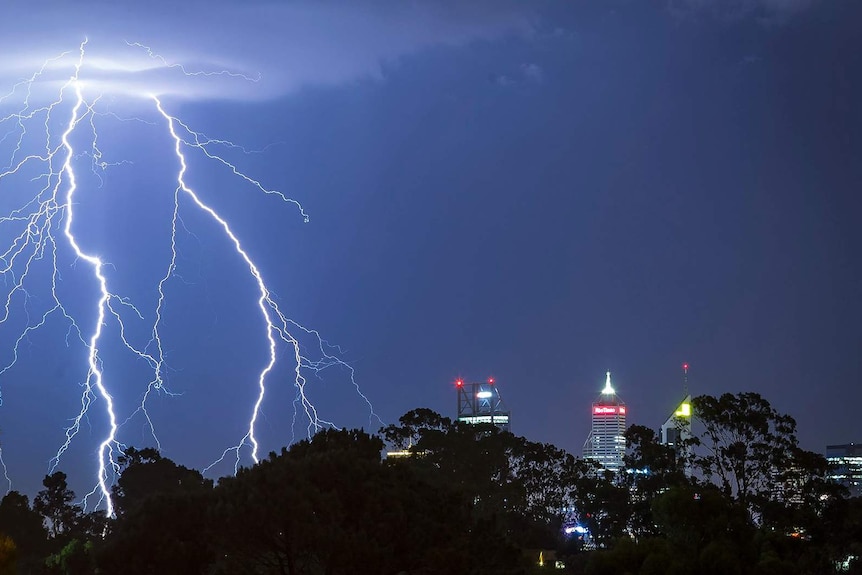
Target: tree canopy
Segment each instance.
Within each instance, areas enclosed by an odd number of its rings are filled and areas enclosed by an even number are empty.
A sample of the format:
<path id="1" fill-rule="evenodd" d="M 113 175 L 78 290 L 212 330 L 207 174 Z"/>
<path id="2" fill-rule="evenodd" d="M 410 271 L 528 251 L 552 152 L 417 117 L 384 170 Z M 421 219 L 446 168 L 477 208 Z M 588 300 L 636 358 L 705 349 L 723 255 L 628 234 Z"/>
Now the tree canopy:
<path id="1" fill-rule="evenodd" d="M 324 430 L 216 483 L 148 448 L 127 448 L 120 459 L 121 475 L 112 490 L 117 515 L 109 520 L 79 508 L 62 472 L 49 474 L 32 504 L 21 493 L 9 492 L 0 502 L 0 573 L 136 575 L 170 573 L 211 575 L 242 574 L 334 575 L 360 573 L 406 575 L 543 573 L 561 561 L 568 573 L 702 574 L 707 573 L 772 574 L 862 572 L 862 503 L 828 480 L 829 470 L 824 457 L 798 448 L 793 418 L 780 413 L 756 393 L 694 398 L 695 426 L 683 445 L 668 447 L 648 427 L 633 425 L 626 432 L 627 451 L 622 472 L 613 473 L 552 445 L 534 442 L 489 425 L 467 425 L 423 408 L 410 411 L 374 436 L 360 430 Z M 387 445 L 402 456 L 382 457 Z"/>

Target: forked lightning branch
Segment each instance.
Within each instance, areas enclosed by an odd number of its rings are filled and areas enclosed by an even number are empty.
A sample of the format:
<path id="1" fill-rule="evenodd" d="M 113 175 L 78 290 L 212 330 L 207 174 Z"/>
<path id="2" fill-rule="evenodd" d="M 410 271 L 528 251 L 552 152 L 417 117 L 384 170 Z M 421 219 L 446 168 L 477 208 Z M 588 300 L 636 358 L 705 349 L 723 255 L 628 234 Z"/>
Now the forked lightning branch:
<path id="1" fill-rule="evenodd" d="M 0 95 L 0 144 L 8 156 L 0 159 L 0 234 L 0 290 L 0 341 L 10 343 L 0 350 L 0 410 L 9 408 L 2 395 L 3 385 L 24 360 L 21 351 L 33 334 L 55 323 L 64 326 L 67 345 L 80 349 L 80 381 L 57 381 L 58 385 L 81 385 L 80 409 L 69 415 L 63 438 L 49 466 L 54 470 L 97 408 L 107 423 L 96 451 L 95 488 L 86 496 L 113 516 L 110 488 L 119 471 L 117 457 L 123 448 L 122 426 L 136 416 L 142 417 L 153 441 L 161 448 L 160 437 L 147 406 L 153 394 L 169 394 L 166 384 L 165 305 L 178 272 L 177 238 L 184 211 L 193 210 L 210 221 L 232 248 L 223 256 L 232 258 L 243 268 L 255 287 L 255 301 L 261 333 L 265 335 L 265 362 L 247 379 L 252 393 L 245 409 L 248 419 L 246 431 L 235 443 L 213 453 L 213 465 L 230 458 L 236 470 L 245 459 L 258 462 L 260 446 L 256 429 L 277 362 L 288 360 L 295 390 L 293 418 L 304 415 L 308 434 L 333 423 L 324 418 L 306 394 L 307 375 L 337 366 L 347 371 L 352 386 L 366 404 L 371 418 L 377 416 L 356 383 L 353 370 L 318 333 L 295 322 L 282 311 L 259 265 L 232 227 L 228 216 L 217 212 L 187 180 L 190 153 L 219 166 L 238 185 L 275 197 L 297 213 L 297 221 L 309 221 L 301 205 L 281 192 L 267 187 L 224 156 L 221 149 L 238 147 L 227 141 L 208 138 L 171 113 L 161 100 L 158 89 L 135 96 L 144 99 L 154 119 L 174 143 L 170 152 L 175 168 L 175 185 L 164 193 L 173 195 L 173 211 L 165 215 L 170 221 L 170 253 L 159 281 L 152 288 L 158 293 L 155 306 L 147 310 L 113 288 L 110 264 L 101 258 L 101 246 L 88 244 L 79 237 L 80 199 L 89 192 L 81 183 L 81 170 L 91 169 L 100 180 L 99 173 L 125 161 L 108 162 L 99 142 L 99 120 L 113 115 L 104 102 L 118 96 L 110 92 L 117 82 L 105 82 L 104 63 L 92 82 L 88 76 L 88 40 L 84 40 L 76 49 L 49 59 Z M 105 353 L 106 339 L 145 366 L 149 376 L 136 387 L 138 398 L 132 413 L 119 413 L 116 395 L 130 393 L 127 383 L 120 389 Z M 87 314 L 73 311 L 62 295 L 63 272 L 73 267 L 79 271 L 84 267 L 91 278 Z M 183 76 L 183 80 L 221 75 L 232 81 L 258 81 L 233 71 L 195 71 L 170 61 L 138 43 L 128 43 L 126 48 L 141 50 L 154 66 Z M 148 336 L 139 342 L 126 326 L 146 322 Z M 7 469 L 0 444 L 0 469 L 10 490 L 14 471 Z M 36 311 L 29 302 L 35 295 L 50 303 Z M 314 345 L 299 344 L 309 339 Z"/>

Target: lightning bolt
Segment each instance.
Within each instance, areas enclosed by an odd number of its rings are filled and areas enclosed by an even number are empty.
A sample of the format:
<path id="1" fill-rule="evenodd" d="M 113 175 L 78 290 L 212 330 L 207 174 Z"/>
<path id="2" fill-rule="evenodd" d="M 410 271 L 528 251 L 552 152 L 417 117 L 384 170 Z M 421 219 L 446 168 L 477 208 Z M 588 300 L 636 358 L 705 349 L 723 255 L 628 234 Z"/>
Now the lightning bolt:
<path id="1" fill-rule="evenodd" d="M 2 447 L 0 447 L 0 467 L 2 467 L 3 475 L 7 485 L 6 493 L 12 490 L 12 482 L 8 474 L 8 470 L 4 460 L 3 461 Z"/>
<path id="2" fill-rule="evenodd" d="M 95 403 L 103 406 L 106 430 L 97 447 L 96 486 L 82 499 L 85 507 L 93 497 L 109 517 L 115 514 L 110 489 L 120 470 L 116 460 L 124 446 L 120 438 L 123 426 L 142 414 L 147 431 L 161 451 L 162 444 L 147 405 L 152 394 L 178 395 L 168 389 L 164 318 L 169 284 L 178 275 L 178 232 L 185 229 L 181 214 L 189 208 L 207 216 L 228 241 L 256 287 L 256 302 L 266 339 L 266 360 L 254 377 L 255 391 L 245 432 L 204 470 L 208 471 L 231 456 L 236 471 L 246 456 L 258 463 L 261 446 L 257 428 L 274 368 L 285 350 L 292 363 L 292 384 L 296 391 L 293 408 L 292 434 L 299 414 L 306 416 L 306 435 L 336 424 L 324 418 L 306 394 L 307 376 L 336 367 L 347 369 L 352 387 L 367 405 L 370 422 L 382 422 L 356 381 L 354 368 L 341 359 L 342 349 L 327 342 L 317 330 L 304 327 L 283 313 L 260 268 L 225 216 L 219 213 L 187 182 L 188 154 L 195 153 L 225 168 L 241 183 L 295 207 L 305 223 L 310 219 L 300 203 L 277 190 L 266 186 L 220 154 L 219 149 L 234 149 L 246 154 L 255 153 L 226 140 L 207 137 L 168 111 L 157 93 L 145 97 L 158 121 L 123 117 L 103 109 L 102 95 L 85 76 L 88 39 L 84 39 L 76 50 L 48 59 L 33 75 L 16 83 L 8 93 L 0 97 L 0 107 L 20 97 L 20 108 L 0 118 L 0 142 L 12 148 L 8 165 L 0 170 L 0 193 L 20 179 L 37 190 L 0 218 L 0 230 L 12 228 L 11 239 L 0 255 L 0 270 L 6 290 L 0 297 L 0 328 L 7 326 L 20 310 L 24 326 L 14 340 L 9 361 L 0 363 L 0 380 L 21 361 L 21 350 L 32 334 L 55 320 L 66 324 L 65 347 L 80 346 L 84 351 L 86 368 L 81 379 L 80 409 L 65 429 L 63 441 L 48 466 L 53 472 L 76 438 Z M 157 295 L 147 341 L 136 342 L 129 323 L 147 322 L 144 311 L 111 288 L 110 263 L 84 244 L 76 233 L 80 193 L 84 194 L 76 168 L 85 157 L 100 188 L 105 182 L 102 175 L 106 170 L 129 164 L 130 160 L 108 161 L 100 143 L 97 122 L 106 118 L 121 122 L 137 122 L 165 128 L 171 139 L 177 168 L 170 221 L 170 256 L 164 273 L 154 287 Z M 116 333 L 109 337 L 134 358 L 147 366 L 150 375 L 131 414 L 120 414 L 114 395 L 121 391 L 115 377 L 107 373 L 104 341 L 109 325 Z M 60 294 L 62 259 L 57 247 L 71 251 L 73 267 L 85 267 L 95 292 L 87 319 L 73 315 Z M 127 42 L 129 48 L 141 49 L 162 68 L 187 76 L 222 76 L 236 80 L 256 82 L 260 79 L 229 71 L 191 71 L 181 64 L 171 63 L 143 44 Z M 62 66 L 71 54 L 76 54 L 70 72 L 48 104 L 35 105 L 34 93 L 43 78 Z M 50 275 L 45 306 L 34 295 L 40 267 L 47 264 Z M 27 153 L 32 139 L 44 140 L 44 150 Z M 0 448 L 0 465 L 10 490 L 12 483 Z M 82 149 L 76 144 L 85 135 L 90 145 Z M 309 347 L 300 343 L 307 339 L 315 343 Z"/>

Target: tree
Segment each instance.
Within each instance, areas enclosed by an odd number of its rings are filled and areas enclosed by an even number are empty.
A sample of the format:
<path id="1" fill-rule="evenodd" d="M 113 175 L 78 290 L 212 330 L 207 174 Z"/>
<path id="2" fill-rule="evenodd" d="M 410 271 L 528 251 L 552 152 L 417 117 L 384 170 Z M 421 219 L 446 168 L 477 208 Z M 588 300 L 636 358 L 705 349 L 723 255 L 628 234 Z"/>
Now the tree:
<path id="1" fill-rule="evenodd" d="M 144 575 L 155 573 L 181 573 L 189 575 L 204 575 L 214 560 L 216 549 L 210 544 L 212 527 L 209 523 L 208 515 L 211 502 L 211 492 L 177 492 L 152 495 L 114 520 L 104 541 L 96 552 L 100 572 L 105 574 Z"/>
<path id="2" fill-rule="evenodd" d="M 656 535 L 656 525 L 652 513 L 652 503 L 656 496 L 671 487 L 686 485 L 688 481 L 685 474 L 683 462 L 672 447 L 662 444 L 654 431 L 644 426 L 632 425 L 626 430 L 625 435 L 628 452 L 624 457 L 624 462 L 627 473 L 622 475 L 622 480 L 629 493 L 631 500 L 631 516 L 628 529 L 637 537 Z"/>
<path id="3" fill-rule="evenodd" d="M 56 573 L 62 575 L 87 575 L 93 573 L 95 570 L 93 551 L 93 545 L 90 541 L 83 543 L 78 539 L 73 539 L 57 553 L 48 557 L 45 562 L 45 566 L 50 574 Z"/>
<path id="4" fill-rule="evenodd" d="M 593 460 L 578 459 L 569 481 L 571 493 L 570 497 L 578 514 L 578 522 L 588 530 L 595 543 L 601 547 L 605 547 L 626 534 L 630 510 L 629 493 L 627 487 L 617 481 L 613 472 L 604 469 Z"/>
<path id="5" fill-rule="evenodd" d="M 454 422 L 428 409 L 418 409 L 409 412 L 400 418 L 401 426 L 391 425 L 381 430 L 382 436 L 397 447 L 403 448 L 409 445 L 420 456 L 401 463 L 412 466 L 440 485 L 455 487 L 463 492 L 465 497 L 473 502 L 472 509 L 476 517 L 492 515 L 525 506 L 523 488 L 514 482 L 514 457 L 520 446 L 516 437 L 490 424 L 476 425 Z"/>
<path id="6" fill-rule="evenodd" d="M 399 418 L 400 427 L 392 424 L 381 429 L 380 433 L 384 440 L 400 450 L 405 450 L 418 444 L 423 437 L 429 434 L 446 434 L 452 429 L 453 423 L 450 419 L 439 414 L 427 408 L 417 408 L 406 413 Z"/>
<path id="7" fill-rule="evenodd" d="M 675 562 L 669 551 L 667 542 L 663 539 L 651 538 L 635 540 L 630 537 L 623 537 L 616 540 L 610 548 L 589 554 L 585 571 L 586 575 L 616 575 L 622 573 L 638 573 L 642 575 L 665 575 L 669 573 L 678 573 L 679 569 L 674 570 Z"/>
<path id="8" fill-rule="evenodd" d="M 423 472 L 428 468 L 403 461 L 386 463 L 380 460 L 381 441 L 360 431 L 323 430 L 308 441 L 301 442 L 232 477 L 222 479 L 216 488 L 210 523 L 214 528 L 213 542 L 221 552 L 214 573 L 277 573 L 284 574 L 317 573 L 333 575 L 359 573 L 516 573 L 520 568 L 520 553 L 507 542 L 494 518 L 472 519 L 470 501 L 457 486 L 447 486 L 437 478 Z"/>
<path id="9" fill-rule="evenodd" d="M 500 429 L 492 424 L 474 425 L 452 421 L 428 409 L 416 409 L 399 418 L 399 425 L 391 425 L 381 430 L 381 434 L 397 449 L 410 448 L 417 456 L 393 461 L 393 465 L 408 466 L 442 487 L 458 489 L 468 502 L 473 521 L 487 521 L 506 534 L 510 541 L 525 548 L 549 548 L 559 544 L 563 523 L 572 505 L 568 480 L 575 475 L 575 458 L 553 445 L 533 442 Z"/>
<path id="10" fill-rule="evenodd" d="M 0 503 L 0 533 L 4 533 L 15 541 L 20 564 L 29 563 L 37 558 L 41 558 L 46 549 L 48 534 L 43 524 L 43 519 L 41 515 L 30 508 L 28 497 L 16 491 L 11 491 L 5 495 Z"/>
<path id="11" fill-rule="evenodd" d="M 15 575 L 16 569 L 17 548 L 13 540 L 9 537 L 1 533 L 0 534 L 0 575 Z"/>
<path id="12" fill-rule="evenodd" d="M 741 393 L 734 395 L 727 393 L 718 398 L 706 395 L 694 398 L 692 403 L 695 416 L 705 430 L 692 442 L 701 449 L 693 457 L 693 464 L 709 479 L 714 479 L 725 495 L 736 497 L 747 509 L 754 510 L 769 498 L 771 487 L 776 473 L 786 468 L 797 445 L 795 420 L 791 417 L 777 412 L 766 400 L 756 393 Z"/>
<path id="13" fill-rule="evenodd" d="M 68 488 L 65 473 L 59 471 L 45 477 L 43 481 L 44 489 L 39 492 L 33 501 L 33 509 L 43 516 L 47 522 L 50 537 L 54 539 L 69 534 L 75 527 L 81 515 L 80 509 L 72 504 L 76 494 Z"/>
<path id="14" fill-rule="evenodd" d="M 137 449 L 129 446 L 119 459 L 121 474 L 113 490 L 117 515 L 98 554 L 98 562 L 104 573 L 140 574 L 172 572 L 192 574 L 205 572 L 214 559 L 214 550 L 209 543 L 208 513 L 212 500 L 212 481 L 204 478 L 198 470 L 191 470 L 161 456 L 157 450 L 151 448 Z"/>
<path id="15" fill-rule="evenodd" d="M 732 571 L 739 562 L 753 562 L 752 540 L 754 529 L 746 509 L 714 486 L 696 486 L 674 487 L 656 497 L 653 504 L 653 514 L 660 533 L 667 539 L 673 556 L 685 560 L 691 572 L 715 572 L 714 565 L 722 565 Z"/>
<path id="16" fill-rule="evenodd" d="M 550 444 L 542 444 L 518 437 L 514 438 L 515 446 L 511 454 L 514 461 L 514 479 L 523 491 L 523 508 L 519 511 L 533 522 L 545 526 L 551 534 L 558 535 L 571 504 L 567 483 L 571 476 L 575 465 L 575 460 L 573 456 Z"/>
<path id="17" fill-rule="evenodd" d="M 164 457 L 154 448 L 146 448 L 139 450 L 129 446 L 118 459 L 121 470 L 121 474 L 113 489 L 114 498 L 117 515 L 123 515 L 153 496 L 184 492 L 197 492 L 211 490 L 213 481 L 204 478 L 199 471 L 186 468 Z"/>
<path id="18" fill-rule="evenodd" d="M 783 533 L 794 532 L 806 532 L 816 528 L 833 502 L 846 496 L 847 492 L 846 488 L 829 479 L 829 466 L 825 456 L 796 447 L 789 449 L 789 456 L 782 466 L 773 472 L 773 492 L 771 497 L 760 504 L 760 521 L 766 527 Z"/>

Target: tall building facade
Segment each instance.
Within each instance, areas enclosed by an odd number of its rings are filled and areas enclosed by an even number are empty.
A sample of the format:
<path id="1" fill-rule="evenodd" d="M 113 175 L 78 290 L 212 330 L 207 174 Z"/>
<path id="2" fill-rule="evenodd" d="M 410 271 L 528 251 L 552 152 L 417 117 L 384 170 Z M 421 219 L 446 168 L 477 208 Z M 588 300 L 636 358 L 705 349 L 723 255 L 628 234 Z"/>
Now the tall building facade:
<path id="1" fill-rule="evenodd" d="M 687 395 L 678 406 L 661 427 L 660 432 L 661 443 L 677 450 L 683 440 L 691 439 L 691 396 Z"/>
<path id="2" fill-rule="evenodd" d="M 606 374 L 606 381 L 605 386 L 600 395 L 592 405 L 591 424 L 591 430 L 583 448 L 583 458 L 595 461 L 605 469 L 616 472 L 622 469 L 626 445 L 624 434 L 626 429 L 626 405 L 617 395 L 611 383 L 611 374 L 608 370 Z"/>
<path id="3" fill-rule="evenodd" d="M 691 396 L 688 392 L 688 377 L 689 363 L 682 364 L 684 397 L 673 412 L 669 416 L 660 429 L 660 442 L 664 445 L 670 447 L 675 452 L 677 459 L 683 458 L 687 461 L 684 470 L 687 475 L 691 475 L 691 470 L 688 464 L 688 457 L 691 453 L 691 447 L 685 445 L 685 441 L 692 438 L 692 418 L 693 414 Z"/>
<path id="4" fill-rule="evenodd" d="M 839 445 L 828 445 L 826 451 L 826 457 L 831 467 L 829 478 L 843 485 L 849 489 L 851 497 L 862 496 L 862 444 L 850 443 Z"/>
<path id="5" fill-rule="evenodd" d="M 466 383 L 460 379 L 455 382 L 458 395 L 458 421 L 470 424 L 492 424 L 505 431 L 510 431 L 510 412 L 505 405 L 493 378 L 489 378 L 486 382 L 476 383 Z"/>
<path id="6" fill-rule="evenodd" d="M 691 396 L 687 394 L 674 411 L 667 419 L 660 429 L 660 439 L 661 443 L 673 449 L 678 459 L 683 458 L 689 455 L 692 447 L 683 445 L 685 441 L 691 439 L 692 435 L 692 415 Z M 686 474 L 690 475 L 691 469 L 686 465 L 685 470 Z"/>

